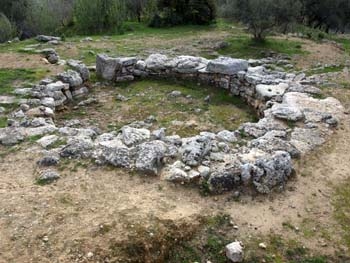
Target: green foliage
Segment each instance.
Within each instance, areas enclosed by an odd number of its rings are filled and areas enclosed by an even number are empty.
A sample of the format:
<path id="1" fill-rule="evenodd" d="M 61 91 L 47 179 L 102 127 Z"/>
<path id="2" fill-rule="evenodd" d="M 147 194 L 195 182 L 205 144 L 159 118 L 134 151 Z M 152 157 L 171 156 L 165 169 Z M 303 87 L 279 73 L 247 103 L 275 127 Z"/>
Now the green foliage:
<path id="1" fill-rule="evenodd" d="M 122 28 L 123 23 L 125 19 L 125 0 L 97 0 L 93 1 L 89 0 L 76 0 L 75 3 L 74 9 L 75 25 L 78 31 L 78 32 L 87 34 L 109 32 L 120 32 Z"/>
<path id="2" fill-rule="evenodd" d="M 301 6 L 298 1 L 290 0 L 236 0 L 229 6 L 231 9 L 231 17 L 247 25 L 248 29 L 253 35 L 254 39 L 260 41 L 264 39 L 268 33 L 274 29 L 279 29 L 286 33 L 290 24 L 295 22 L 299 13 Z"/>
<path id="3" fill-rule="evenodd" d="M 15 32 L 15 31 L 13 26 L 7 17 L 2 13 L 0 13 L 0 43 L 4 42 L 12 38 Z"/>
<path id="4" fill-rule="evenodd" d="M 150 21 L 150 26 L 154 27 L 171 26 L 185 24 L 191 24 L 204 25 L 213 22 L 216 16 L 216 5 L 214 0 L 159 0 L 158 3 L 159 13 L 155 14 L 151 22 Z"/>
<path id="5" fill-rule="evenodd" d="M 8 121 L 7 117 L 1 117 L 0 115 L 0 128 L 2 128 L 7 127 Z"/>
<path id="6" fill-rule="evenodd" d="M 25 13 L 24 30 L 26 31 L 25 34 L 32 36 L 39 34 L 55 34 L 65 26 L 68 24 L 71 18 L 72 8 L 72 4 L 67 0 L 49 0 L 41 1 L 31 0 L 27 0 L 26 8 L 20 11 Z"/>

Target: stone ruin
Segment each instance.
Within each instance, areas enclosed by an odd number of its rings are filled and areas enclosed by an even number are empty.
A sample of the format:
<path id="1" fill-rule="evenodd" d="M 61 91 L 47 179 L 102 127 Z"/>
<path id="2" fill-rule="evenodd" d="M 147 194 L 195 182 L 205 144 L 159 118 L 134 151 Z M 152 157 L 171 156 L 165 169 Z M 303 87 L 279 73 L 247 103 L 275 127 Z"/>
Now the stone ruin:
<path id="1" fill-rule="evenodd" d="M 89 69 L 83 64 L 73 60 L 68 62 L 72 69 L 57 76 L 55 80 L 47 79 L 32 88 L 17 90 L 30 98 L 19 101 L 20 108 L 11 113 L 8 127 L 0 129 L 0 142 L 5 145 L 13 145 L 31 136 L 38 135 L 45 136 L 37 141 L 45 149 L 64 137 L 65 143 L 57 148 L 43 151 L 44 157 L 37 162 L 39 166 L 46 167 L 40 175 L 40 179 L 50 181 L 60 177 L 51 167 L 57 164 L 61 158 L 85 158 L 94 160 L 96 164 L 113 166 L 137 171 L 145 175 L 159 176 L 163 180 L 184 184 L 204 185 L 211 193 L 222 193 L 228 191 L 249 189 L 265 195 L 275 189 L 283 189 L 286 183 L 293 173 L 293 159 L 301 157 L 325 142 L 335 128 L 344 118 L 344 109 L 339 101 L 334 98 L 318 99 L 321 92 L 302 76 L 294 74 L 269 70 L 264 65 L 267 60 L 244 60 L 222 57 L 212 60 L 199 57 L 183 56 L 172 58 L 159 54 L 150 55 L 145 61 L 134 58 L 113 58 L 102 54 L 97 56 L 96 67 L 97 77 L 110 82 L 131 81 L 143 78 L 153 78 L 178 79 L 200 83 L 222 89 L 235 96 L 239 96 L 255 109 L 260 118 L 257 123 L 243 123 L 238 130 L 232 131 L 224 130 L 217 133 L 203 132 L 194 137 L 182 138 L 177 135 L 167 135 L 164 128 L 152 131 L 147 128 L 146 121 L 139 121 L 123 127 L 118 132 L 102 133 L 97 127 L 85 128 L 74 128 L 74 123 L 58 128 L 54 122 L 55 109 L 70 101 L 88 94 Z M 79 103 L 90 103 L 88 99 Z"/>

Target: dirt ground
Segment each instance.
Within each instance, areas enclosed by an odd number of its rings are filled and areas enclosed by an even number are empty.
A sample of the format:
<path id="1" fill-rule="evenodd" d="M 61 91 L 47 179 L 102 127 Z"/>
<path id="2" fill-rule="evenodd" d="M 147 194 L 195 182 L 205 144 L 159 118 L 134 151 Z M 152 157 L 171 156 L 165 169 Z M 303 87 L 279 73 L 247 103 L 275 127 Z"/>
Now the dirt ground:
<path id="1" fill-rule="evenodd" d="M 55 75 L 63 71 L 64 70 L 64 66 L 59 66 L 45 63 L 43 59 L 42 60 L 42 56 L 34 54 L 18 53 L 0 53 L 0 68 L 9 69 L 44 69 L 49 72 L 50 75 Z"/>

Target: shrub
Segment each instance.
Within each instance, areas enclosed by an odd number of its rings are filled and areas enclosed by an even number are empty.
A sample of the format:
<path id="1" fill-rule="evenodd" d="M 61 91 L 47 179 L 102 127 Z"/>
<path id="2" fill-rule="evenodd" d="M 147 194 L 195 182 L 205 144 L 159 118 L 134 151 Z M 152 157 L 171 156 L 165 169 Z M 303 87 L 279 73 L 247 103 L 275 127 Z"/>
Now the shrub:
<path id="1" fill-rule="evenodd" d="M 0 43 L 7 41 L 13 37 L 15 31 L 13 26 L 7 17 L 2 13 L 0 13 Z"/>
<path id="2" fill-rule="evenodd" d="M 95 1 L 87 0 L 76 0 L 74 8 L 75 25 L 79 33 L 85 33 L 89 34 L 93 33 L 112 32 L 120 32 L 122 28 L 123 23 L 125 19 L 125 0 L 93 0 Z"/>
<path id="3" fill-rule="evenodd" d="M 198 25 L 209 24 L 215 19 L 216 15 L 216 5 L 214 0 L 159 0 L 158 5 L 159 13 L 155 14 L 149 26 L 171 26 L 185 24 L 193 24 Z"/>

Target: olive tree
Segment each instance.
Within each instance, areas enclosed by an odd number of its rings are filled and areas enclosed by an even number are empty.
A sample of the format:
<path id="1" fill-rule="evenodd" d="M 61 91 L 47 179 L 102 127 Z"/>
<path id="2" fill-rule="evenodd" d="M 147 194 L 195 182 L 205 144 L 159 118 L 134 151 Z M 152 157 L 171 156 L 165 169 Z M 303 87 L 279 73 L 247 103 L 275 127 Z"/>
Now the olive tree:
<path id="1" fill-rule="evenodd" d="M 93 0 L 95 1 L 87 0 L 75 0 L 74 10 L 75 24 L 79 32 L 88 34 L 95 33 L 100 33 L 108 31 L 111 32 L 116 32 L 121 30 L 123 23 L 125 19 L 126 15 L 125 0 Z"/>
<path id="2" fill-rule="evenodd" d="M 0 43 L 4 42 L 10 39 L 13 35 L 15 31 L 13 26 L 7 17 L 2 13 L 0 13 Z"/>

